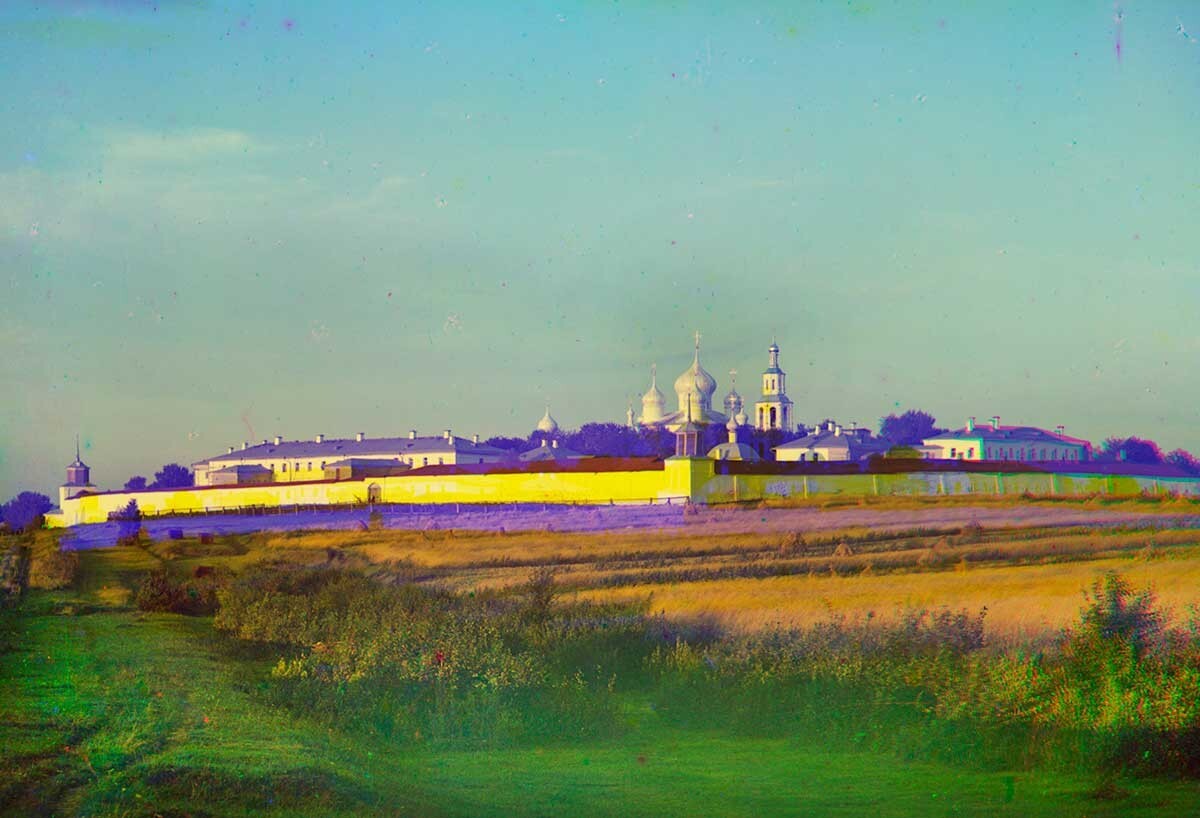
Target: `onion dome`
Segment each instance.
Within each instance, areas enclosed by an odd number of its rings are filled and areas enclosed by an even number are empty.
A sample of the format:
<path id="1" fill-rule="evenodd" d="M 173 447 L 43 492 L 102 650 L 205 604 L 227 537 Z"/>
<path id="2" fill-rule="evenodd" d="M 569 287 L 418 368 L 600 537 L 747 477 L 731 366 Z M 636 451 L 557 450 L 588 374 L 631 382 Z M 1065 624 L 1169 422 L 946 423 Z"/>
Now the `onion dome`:
<path id="1" fill-rule="evenodd" d="M 541 420 L 537 423 L 536 430 L 542 432 L 550 434 L 556 433 L 560 427 L 550 414 L 548 404 L 544 415 Z"/>
<path id="2" fill-rule="evenodd" d="M 731 369 L 729 373 L 731 378 L 731 388 L 729 393 L 725 396 L 724 401 L 725 414 L 732 418 L 741 410 L 744 404 L 742 396 L 737 392 L 735 387 L 737 370 Z"/>
<path id="3" fill-rule="evenodd" d="M 642 407 L 642 413 L 639 421 L 644 424 L 660 422 L 665 416 L 665 395 L 657 388 L 656 379 L 656 365 L 652 365 L 652 381 L 651 388 L 641 397 Z"/>
<path id="4" fill-rule="evenodd" d="M 681 409 L 688 404 L 694 402 L 701 407 L 707 407 L 711 405 L 711 399 L 717 388 L 717 384 L 714 378 L 701 365 L 699 360 L 700 334 L 696 332 L 695 353 L 693 364 L 676 379 L 674 386 Z"/>

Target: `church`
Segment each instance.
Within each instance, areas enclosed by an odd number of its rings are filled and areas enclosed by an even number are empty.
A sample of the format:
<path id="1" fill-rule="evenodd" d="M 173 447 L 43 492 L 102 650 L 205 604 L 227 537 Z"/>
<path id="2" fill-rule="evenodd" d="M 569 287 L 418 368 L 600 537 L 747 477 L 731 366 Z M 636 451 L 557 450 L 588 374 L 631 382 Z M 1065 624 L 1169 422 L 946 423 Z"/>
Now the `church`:
<path id="1" fill-rule="evenodd" d="M 675 433 L 689 421 L 698 426 L 718 425 L 727 426 L 732 423 L 734 428 L 746 426 L 751 420 L 745 412 L 745 401 L 735 388 L 736 370 L 730 370 L 731 388 L 723 401 L 723 413 L 714 409 L 712 403 L 717 387 L 715 378 L 700 363 L 700 333 L 696 332 L 694 358 L 691 366 L 677 377 L 674 383 L 678 409 L 667 412 L 666 398 L 658 387 L 656 365 L 651 366 L 651 386 L 641 397 L 642 412 L 635 420 L 632 405 L 627 411 L 627 423 L 632 427 L 665 429 Z M 792 404 L 786 393 L 786 375 L 779 365 L 780 348 L 774 340 L 768 350 L 768 365 L 762 374 L 761 393 L 754 405 L 754 427 L 763 431 L 777 429 L 787 433 L 794 427 Z"/>

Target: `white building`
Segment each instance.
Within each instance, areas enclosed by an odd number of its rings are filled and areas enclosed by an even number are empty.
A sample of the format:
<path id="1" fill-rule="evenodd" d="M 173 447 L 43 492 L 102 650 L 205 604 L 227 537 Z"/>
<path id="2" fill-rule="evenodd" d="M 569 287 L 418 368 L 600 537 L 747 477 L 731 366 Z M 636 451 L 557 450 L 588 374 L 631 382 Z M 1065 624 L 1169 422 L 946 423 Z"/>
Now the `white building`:
<path id="1" fill-rule="evenodd" d="M 415 469 L 427 466 L 496 463 L 512 457 L 509 452 L 481 444 L 477 434 L 470 440 L 454 436 L 449 428 L 440 436 L 418 436 L 415 429 L 406 437 L 368 438 L 361 432 L 352 439 L 326 439 L 322 434 L 305 441 L 285 441 L 280 437 L 254 445 L 244 442 L 240 448 L 230 447 L 227 453 L 193 463 L 195 486 L 229 484 L 230 467 L 253 465 L 270 471 L 267 480 L 257 477 L 251 482 L 301 482 L 327 479 L 325 471 L 328 465 L 349 459 L 357 461 L 367 460 L 396 461 Z"/>
<path id="2" fill-rule="evenodd" d="M 998 416 L 993 416 L 989 424 L 980 426 L 975 423 L 975 418 L 971 416 L 963 428 L 926 438 L 920 450 L 924 459 L 992 461 L 1045 462 L 1066 461 L 1077 462 L 1090 460 L 1092 447 L 1088 441 L 1067 436 L 1063 433 L 1064 427 L 1059 425 L 1054 432 L 1027 426 L 1002 426 Z"/>
<path id="3" fill-rule="evenodd" d="M 776 460 L 782 462 L 841 462 L 865 460 L 872 455 L 885 453 L 890 446 L 887 442 L 872 437 L 868 429 L 847 428 L 829 419 L 815 428 L 805 436 L 773 448 Z"/>

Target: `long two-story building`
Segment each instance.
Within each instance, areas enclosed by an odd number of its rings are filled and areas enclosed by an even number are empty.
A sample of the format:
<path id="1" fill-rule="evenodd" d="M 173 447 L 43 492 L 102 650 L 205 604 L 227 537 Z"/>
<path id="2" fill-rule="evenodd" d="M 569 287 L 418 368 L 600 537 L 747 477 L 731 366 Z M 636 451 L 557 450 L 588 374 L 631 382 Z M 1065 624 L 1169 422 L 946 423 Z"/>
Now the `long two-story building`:
<path id="1" fill-rule="evenodd" d="M 923 458 L 942 460 L 1046 462 L 1060 461 L 1083 462 L 1091 459 L 1091 445 L 1088 441 L 1064 435 L 1064 426 L 1058 426 L 1054 432 L 1030 426 L 1002 426 L 998 416 L 993 416 L 989 424 L 977 425 L 974 417 L 969 418 L 964 428 L 943 433 L 924 439 L 920 451 Z"/>
<path id="2" fill-rule="evenodd" d="M 253 445 L 246 442 L 240 448 L 232 447 L 224 454 L 193 463 L 195 486 L 298 482 L 335 479 L 342 473 L 368 468 L 372 461 L 379 461 L 378 466 L 390 470 L 406 468 L 417 469 L 427 466 L 498 463 L 512 456 L 509 452 L 482 444 L 477 434 L 471 439 L 456 437 L 448 429 L 440 436 L 418 436 L 415 429 L 406 437 L 369 438 L 361 432 L 352 439 L 327 439 L 321 434 L 310 440 L 286 441 L 279 437 Z"/>

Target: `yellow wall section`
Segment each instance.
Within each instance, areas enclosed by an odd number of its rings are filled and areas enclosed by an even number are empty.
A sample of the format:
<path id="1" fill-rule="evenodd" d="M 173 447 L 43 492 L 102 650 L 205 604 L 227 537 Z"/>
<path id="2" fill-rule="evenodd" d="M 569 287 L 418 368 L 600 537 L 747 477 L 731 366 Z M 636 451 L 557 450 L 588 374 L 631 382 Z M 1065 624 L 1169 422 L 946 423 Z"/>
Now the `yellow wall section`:
<path id="1" fill-rule="evenodd" d="M 114 492 L 64 500 L 61 514 L 47 515 L 47 525 L 55 527 L 107 521 L 109 513 L 123 508 L 134 499 L 141 511 L 150 514 L 313 504 L 367 503 L 369 485 L 379 485 L 381 503 L 518 503 L 525 502 L 570 503 L 647 502 L 684 501 L 688 496 L 691 460 L 669 461 L 662 470 L 614 472 L 560 472 L 442 475 L 406 475 L 357 481 L 332 481 L 316 483 L 194 488 L 175 491 Z"/>

